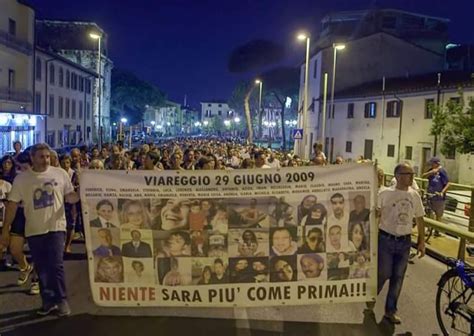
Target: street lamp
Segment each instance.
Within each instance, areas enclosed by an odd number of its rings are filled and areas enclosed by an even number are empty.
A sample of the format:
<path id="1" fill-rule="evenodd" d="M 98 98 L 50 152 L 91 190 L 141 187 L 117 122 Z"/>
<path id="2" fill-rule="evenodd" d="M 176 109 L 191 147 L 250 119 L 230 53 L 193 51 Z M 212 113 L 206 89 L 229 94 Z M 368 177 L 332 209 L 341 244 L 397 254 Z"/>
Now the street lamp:
<path id="1" fill-rule="evenodd" d="M 259 110 L 258 117 L 258 129 L 259 133 L 258 135 L 260 139 L 262 136 L 262 132 L 261 128 L 262 122 L 261 123 L 262 117 L 262 112 L 261 108 L 262 102 L 262 97 L 263 83 L 260 79 L 256 79 L 255 82 L 255 84 L 259 85 L 259 99 L 258 112 Z"/>
<path id="2" fill-rule="evenodd" d="M 307 139 L 306 138 L 306 128 L 308 108 L 308 103 L 309 69 L 310 45 L 310 36 L 301 32 L 296 38 L 301 41 L 306 41 L 306 55 L 305 74 L 304 97 L 302 124 L 304 138 L 300 140 L 300 153 L 302 152 L 303 158 L 307 159 L 307 152 L 305 148 L 306 143 L 303 139 Z"/>
<path id="3" fill-rule="evenodd" d="M 331 94 L 331 107 L 329 113 L 333 119 L 334 115 L 333 114 L 335 110 L 334 103 L 334 97 L 335 85 L 336 73 L 337 51 L 341 51 L 345 49 L 345 45 L 343 44 L 338 44 L 334 43 L 333 46 L 333 69 L 332 73 Z M 325 139 L 326 117 L 326 111 L 324 111 L 323 118 L 323 125 L 321 135 L 323 143 L 323 150 L 325 150 Z M 331 162 L 332 161 L 332 157 L 330 157 Z M 332 128 L 331 126 L 331 130 L 332 132 Z"/>
<path id="4" fill-rule="evenodd" d="M 97 92 L 98 106 L 98 143 L 99 149 L 101 149 L 102 143 L 102 133 L 101 110 L 101 97 L 102 93 L 101 82 L 102 77 L 101 74 L 101 44 L 102 36 L 96 33 L 90 33 L 89 36 L 91 38 L 98 41 L 98 62 L 97 66 L 98 78 Z"/>
<path id="5" fill-rule="evenodd" d="M 121 117 L 119 126 L 120 128 L 119 132 L 120 140 L 122 140 L 123 142 L 124 136 L 124 124 L 126 124 L 128 120 L 126 119 L 128 118 L 122 118 Z"/>

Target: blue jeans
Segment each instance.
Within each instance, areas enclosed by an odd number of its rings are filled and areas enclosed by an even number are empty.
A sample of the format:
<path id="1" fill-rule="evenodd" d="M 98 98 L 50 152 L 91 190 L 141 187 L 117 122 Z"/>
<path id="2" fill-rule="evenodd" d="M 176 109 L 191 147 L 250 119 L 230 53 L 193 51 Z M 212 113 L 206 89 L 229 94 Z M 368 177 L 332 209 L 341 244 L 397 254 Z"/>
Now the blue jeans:
<path id="1" fill-rule="evenodd" d="M 379 234 L 378 245 L 378 294 L 381 291 L 386 281 L 389 280 L 389 288 L 385 305 L 385 314 L 395 314 L 397 311 L 397 303 L 401 291 L 404 278 L 408 263 L 411 244 L 411 240 L 396 240 Z"/>
<path id="2" fill-rule="evenodd" d="M 66 290 L 64 270 L 63 255 L 65 240 L 65 232 L 50 232 L 46 234 L 28 237 L 27 239 L 35 269 L 39 278 L 41 297 L 43 302 L 43 306 L 47 305 L 60 303 L 66 299 Z"/>

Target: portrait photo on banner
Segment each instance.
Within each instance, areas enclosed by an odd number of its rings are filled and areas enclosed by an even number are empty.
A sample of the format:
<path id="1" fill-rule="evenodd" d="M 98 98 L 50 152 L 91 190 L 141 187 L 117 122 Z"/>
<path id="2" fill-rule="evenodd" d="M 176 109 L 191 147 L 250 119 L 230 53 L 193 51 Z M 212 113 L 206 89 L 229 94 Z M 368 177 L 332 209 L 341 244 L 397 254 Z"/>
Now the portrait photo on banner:
<path id="1" fill-rule="evenodd" d="M 165 286 L 186 286 L 192 284 L 192 259 L 184 257 L 169 257 L 165 258 L 156 258 L 156 273 L 157 279 L 159 284 Z"/>
<path id="2" fill-rule="evenodd" d="M 229 273 L 228 268 L 229 266 L 227 258 L 191 258 L 192 268 L 192 283 L 196 285 L 201 285 L 224 284 L 229 283 Z"/>
<path id="3" fill-rule="evenodd" d="M 230 283 L 262 283 L 269 282 L 269 276 L 268 257 L 238 257 L 234 258 L 229 258 L 229 279 Z"/>
<path id="4" fill-rule="evenodd" d="M 229 248 L 229 257 L 254 257 L 269 256 L 269 233 L 268 229 L 230 229 L 228 234 Z"/>
<path id="5" fill-rule="evenodd" d="M 128 199 L 118 198 L 118 209 L 121 229 L 135 229 L 140 230 L 151 229 L 150 204 L 150 199 Z"/>

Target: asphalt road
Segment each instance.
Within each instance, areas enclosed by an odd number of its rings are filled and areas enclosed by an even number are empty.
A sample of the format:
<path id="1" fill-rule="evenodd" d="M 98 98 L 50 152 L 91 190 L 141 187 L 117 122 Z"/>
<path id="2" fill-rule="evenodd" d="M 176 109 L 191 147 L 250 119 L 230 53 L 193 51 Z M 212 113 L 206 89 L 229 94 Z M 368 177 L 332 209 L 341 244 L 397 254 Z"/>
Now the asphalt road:
<path id="1" fill-rule="evenodd" d="M 35 311 L 40 305 L 40 297 L 27 295 L 27 288 L 15 286 L 18 273 L 14 271 L 0 272 L 0 335 L 26 335 L 31 336 L 52 335 L 132 335 L 138 333 L 160 335 L 259 335 L 361 335 L 441 335 L 435 314 L 436 282 L 446 268 L 443 264 L 427 256 L 410 265 L 406 276 L 399 304 L 399 314 L 402 319 L 402 324 L 394 327 L 382 319 L 385 294 L 385 289 L 380 295 L 375 308 L 375 316 L 363 313 L 365 304 L 330 304 L 306 306 L 240 309 L 144 308 L 139 309 L 99 308 L 92 303 L 89 287 L 86 263 L 81 253 L 77 253 L 66 262 L 66 270 L 70 303 L 74 314 L 67 318 L 48 317 L 40 318 L 35 315 Z M 75 252 L 81 252 L 84 247 L 80 244 L 75 244 Z"/>

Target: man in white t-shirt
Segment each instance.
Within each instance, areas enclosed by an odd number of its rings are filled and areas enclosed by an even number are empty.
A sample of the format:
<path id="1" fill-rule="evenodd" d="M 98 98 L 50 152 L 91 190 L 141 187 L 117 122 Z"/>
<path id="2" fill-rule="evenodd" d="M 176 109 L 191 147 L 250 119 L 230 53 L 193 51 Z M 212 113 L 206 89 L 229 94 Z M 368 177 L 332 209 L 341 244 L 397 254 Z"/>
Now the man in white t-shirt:
<path id="1" fill-rule="evenodd" d="M 79 197 L 72 186 L 69 176 L 63 169 L 50 166 L 50 147 L 46 144 L 37 144 L 31 148 L 30 154 L 32 162 L 32 168 L 17 176 L 13 184 L 6 208 L 5 219 L 1 240 L 2 244 L 7 244 L 10 238 L 10 228 L 17 210 L 18 203 L 23 202 L 26 221 L 25 233 L 39 279 L 42 299 L 42 308 L 36 312 L 40 315 L 47 315 L 56 310 L 59 316 L 66 316 L 71 314 L 66 297 L 66 291 L 63 260 L 63 253 L 65 241 L 66 222 L 64 201 L 71 203 L 78 203 Z"/>
<path id="2" fill-rule="evenodd" d="M 418 234 L 418 251 L 420 258 L 424 256 L 425 251 L 424 238 L 424 220 L 423 222 L 424 211 L 422 201 L 420 195 L 412 187 L 414 172 L 412 167 L 404 162 L 396 166 L 394 173 L 397 182 L 396 187 L 383 190 L 379 193 L 378 198 L 377 210 L 380 217 L 378 251 L 378 294 L 389 279 L 389 288 L 385 305 L 385 318 L 393 324 L 401 324 L 401 319 L 396 315 L 398 298 L 400 294 L 408 262 L 411 245 L 411 236 L 413 219 L 416 219 Z"/>

